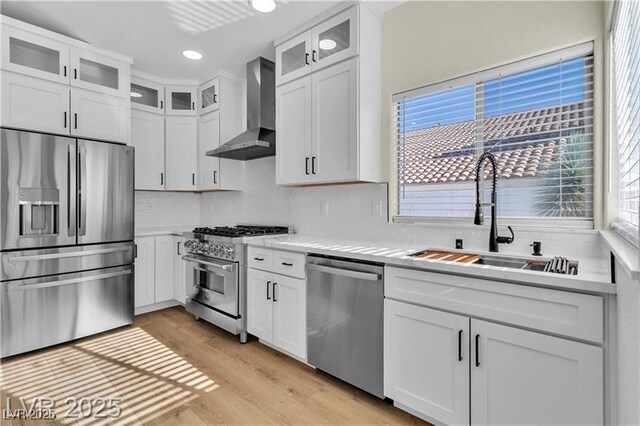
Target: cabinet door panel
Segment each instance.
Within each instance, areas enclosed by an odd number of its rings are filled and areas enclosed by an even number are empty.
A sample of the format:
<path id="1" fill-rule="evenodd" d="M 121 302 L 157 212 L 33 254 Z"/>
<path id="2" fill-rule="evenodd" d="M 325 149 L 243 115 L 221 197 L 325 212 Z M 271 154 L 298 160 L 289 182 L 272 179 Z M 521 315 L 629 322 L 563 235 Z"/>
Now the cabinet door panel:
<path id="1" fill-rule="evenodd" d="M 472 387 L 471 414 L 471 424 L 603 424 L 603 348 L 473 319 L 471 323 L 472 343 L 471 380 Z"/>
<path id="2" fill-rule="evenodd" d="M 166 301 L 173 299 L 174 289 L 175 266 L 174 257 L 174 236 L 156 236 L 155 259 L 156 270 L 155 291 L 155 303 Z"/>
<path id="3" fill-rule="evenodd" d="M 6 25 L 2 25 L 1 45 L 2 69 L 11 71 L 64 84 L 69 84 L 69 46 L 63 43 Z"/>
<path id="4" fill-rule="evenodd" d="M 183 245 L 185 241 L 184 237 L 174 236 L 173 238 L 175 250 L 173 251 L 174 255 L 174 299 L 184 305 L 186 301 L 186 266 L 185 262 L 182 258 L 183 252 Z"/>
<path id="5" fill-rule="evenodd" d="M 192 191 L 197 188 L 197 117 L 165 117 L 166 179 L 165 188 L 169 190 L 187 190 Z"/>
<path id="6" fill-rule="evenodd" d="M 198 108 L 201 115 L 219 109 L 220 105 L 220 78 L 215 78 L 199 86 L 198 91 Z"/>
<path id="7" fill-rule="evenodd" d="M 197 114 L 196 107 L 196 96 L 197 88 L 190 86 L 166 86 L 165 90 L 166 114 L 175 115 L 181 115 L 194 116 Z"/>
<path id="8" fill-rule="evenodd" d="M 249 268 L 247 275 L 247 331 L 255 336 L 268 342 L 273 342 L 273 274 L 269 272 L 261 271 Z"/>
<path id="9" fill-rule="evenodd" d="M 311 163 L 312 113 L 312 91 L 311 76 L 309 76 L 276 88 L 276 131 L 278 139 L 276 146 L 276 183 L 282 185 L 308 183 L 311 179 Z"/>
<path id="10" fill-rule="evenodd" d="M 69 112 L 69 87 L 60 84 L 49 82 L 9 72 L 2 71 L 1 77 L 2 93 L 2 105 L 0 117 L 2 126 L 29 130 L 33 130 L 56 134 L 68 135 L 70 119 Z"/>
<path id="11" fill-rule="evenodd" d="M 312 65 L 314 72 L 326 66 L 334 64 L 357 54 L 358 49 L 357 40 L 357 21 L 358 7 L 353 7 L 332 18 L 331 18 L 315 27 L 312 31 L 312 43 L 313 47 L 312 58 Z"/>
<path id="12" fill-rule="evenodd" d="M 307 355 L 306 346 L 306 283 L 304 280 L 287 277 L 280 275 L 274 275 L 273 294 L 273 344 L 278 347 L 302 359 L 306 359 Z"/>
<path id="13" fill-rule="evenodd" d="M 131 80 L 130 91 L 131 107 L 134 109 L 160 114 L 164 113 L 164 86 L 158 83 L 148 80 L 132 76 Z"/>
<path id="14" fill-rule="evenodd" d="M 152 304 L 155 302 L 155 237 L 144 237 L 135 239 L 136 250 L 135 267 L 135 308 Z"/>
<path id="15" fill-rule="evenodd" d="M 71 85 L 76 87 L 99 92 L 123 98 L 129 98 L 130 88 L 129 64 L 96 53 L 89 50 L 73 47 L 71 50 L 71 73 L 70 77 Z"/>
<path id="16" fill-rule="evenodd" d="M 71 109 L 72 113 L 70 119 L 71 135 L 85 138 L 125 143 L 128 139 L 130 116 L 130 110 L 128 100 L 122 98 L 77 88 L 71 88 Z"/>
<path id="17" fill-rule="evenodd" d="M 218 110 L 199 117 L 199 124 L 198 150 L 199 168 L 199 189 L 204 190 L 220 189 L 220 159 L 217 157 L 210 157 L 206 155 L 207 151 L 217 148 L 220 144 L 220 115 Z"/>
<path id="18" fill-rule="evenodd" d="M 357 179 L 357 154 L 358 138 L 357 127 L 358 123 L 357 108 L 357 58 L 324 69 L 311 75 L 313 79 L 312 160 L 312 181 L 320 183 L 338 181 L 347 181 Z"/>
<path id="19" fill-rule="evenodd" d="M 308 31 L 276 47 L 276 84 L 280 85 L 301 77 L 312 71 L 311 62 L 311 31 Z"/>
<path id="20" fill-rule="evenodd" d="M 131 110 L 131 144 L 136 148 L 135 165 L 135 188 L 139 190 L 163 190 L 165 177 L 164 172 L 165 155 L 164 142 L 164 117 L 161 115 L 135 110 Z"/>
<path id="21" fill-rule="evenodd" d="M 469 318 L 394 301 L 386 299 L 384 303 L 385 338 L 384 351 L 384 379 L 385 395 L 399 403 L 408 407 L 439 423 L 452 424 L 469 424 Z"/>

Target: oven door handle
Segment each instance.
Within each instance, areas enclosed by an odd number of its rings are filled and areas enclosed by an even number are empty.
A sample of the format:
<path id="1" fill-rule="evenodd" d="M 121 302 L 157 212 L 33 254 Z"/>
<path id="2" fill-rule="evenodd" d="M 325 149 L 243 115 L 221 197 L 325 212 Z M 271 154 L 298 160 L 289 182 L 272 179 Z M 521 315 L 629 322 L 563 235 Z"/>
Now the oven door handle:
<path id="1" fill-rule="evenodd" d="M 226 272 L 230 272 L 233 271 L 234 265 L 223 265 L 210 262 L 199 259 L 191 256 L 185 256 L 187 255 L 183 256 L 182 257 L 183 260 L 195 263 L 197 263 L 209 266 Z"/>

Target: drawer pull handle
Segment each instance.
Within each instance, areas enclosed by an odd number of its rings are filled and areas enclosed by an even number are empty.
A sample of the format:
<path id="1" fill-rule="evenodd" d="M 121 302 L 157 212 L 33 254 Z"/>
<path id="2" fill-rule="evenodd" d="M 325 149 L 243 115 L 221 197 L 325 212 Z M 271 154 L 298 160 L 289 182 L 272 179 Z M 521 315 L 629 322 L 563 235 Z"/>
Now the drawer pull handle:
<path id="1" fill-rule="evenodd" d="M 264 258 L 262 258 L 254 257 L 254 260 L 259 261 L 264 261 Z"/>
<path id="2" fill-rule="evenodd" d="M 293 266 L 293 263 L 282 262 L 282 265 L 287 266 Z"/>

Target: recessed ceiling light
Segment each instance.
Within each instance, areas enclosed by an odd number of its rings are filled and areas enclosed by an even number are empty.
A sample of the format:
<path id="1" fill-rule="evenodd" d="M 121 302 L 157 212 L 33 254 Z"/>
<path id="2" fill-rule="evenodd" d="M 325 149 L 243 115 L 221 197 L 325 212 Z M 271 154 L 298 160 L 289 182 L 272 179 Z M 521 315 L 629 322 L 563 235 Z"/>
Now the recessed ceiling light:
<path id="1" fill-rule="evenodd" d="M 252 7 L 256 10 L 260 12 L 266 13 L 271 12 L 276 8 L 276 4 L 274 0 L 250 0 L 250 3 Z"/>
<path id="2" fill-rule="evenodd" d="M 143 95 L 137 92 L 130 92 L 130 96 L 135 98 L 139 98 L 143 96 Z"/>
<path id="3" fill-rule="evenodd" d="M 203 57 L 203 55 L 199 52 L 192 50 L 186 50 L 182 52 L 183 56 L 184 56 L 189 59 L 194 60 L 201 60 Z"/>
<path id="4" fill-rule="evenodd" d="M 324 39 L 319 41 L 319 48 L 323 50 L 330 50 L 334 49 L 337 45 L 337 44 L 334 40 L 330 39 Z"/>

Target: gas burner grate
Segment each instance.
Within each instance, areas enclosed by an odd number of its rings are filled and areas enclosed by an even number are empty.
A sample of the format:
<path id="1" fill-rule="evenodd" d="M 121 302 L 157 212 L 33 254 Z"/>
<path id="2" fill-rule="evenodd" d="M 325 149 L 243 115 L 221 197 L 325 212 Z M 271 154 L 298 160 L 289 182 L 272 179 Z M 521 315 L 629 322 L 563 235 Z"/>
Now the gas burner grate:
<path id="1" fill-rule="evenodd" d="M 239 225 L 235 226 L 230 226 L 210 228 L 211 227 L 198 227 L 193 230 L 193 233 L 198 234 L 226 237 L 235 237 L 254 236 L 269 235 L 284 234 L 289 233 L 289 228 L 282 226 L 272 226 L 250 225 Z"/>

